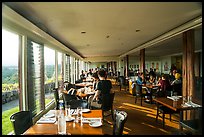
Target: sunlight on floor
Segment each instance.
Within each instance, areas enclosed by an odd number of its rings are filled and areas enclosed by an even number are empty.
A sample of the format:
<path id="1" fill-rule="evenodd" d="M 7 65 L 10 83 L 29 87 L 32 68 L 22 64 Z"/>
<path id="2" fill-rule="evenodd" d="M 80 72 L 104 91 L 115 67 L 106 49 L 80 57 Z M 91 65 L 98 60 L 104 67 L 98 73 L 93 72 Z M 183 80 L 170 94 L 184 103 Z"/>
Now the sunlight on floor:
<path id="1" fill-rule="evenodd" d="M 168 132 L 165 130 L 161 128 L 156 127 L 146 123 L 140 123 L 146 126 L 148 126 L 152 128 L 156 128 L 162 131 L 163 132 L 170 134 L 169 133 L 171 132 Z"/>
<path id="2" fill-rule="evenodd" d="M 121 103 L 126 106 L 133 107 L 130 109 L 135 109 L 141 111 L 142 112 L 149 113 L 153 113 L 156 111 L 153 109 L 149 108 L 136 105 L 135 105 L 128 103 Z M 120 106 L 123 108 L 129 109 L 126 107 Z"/>

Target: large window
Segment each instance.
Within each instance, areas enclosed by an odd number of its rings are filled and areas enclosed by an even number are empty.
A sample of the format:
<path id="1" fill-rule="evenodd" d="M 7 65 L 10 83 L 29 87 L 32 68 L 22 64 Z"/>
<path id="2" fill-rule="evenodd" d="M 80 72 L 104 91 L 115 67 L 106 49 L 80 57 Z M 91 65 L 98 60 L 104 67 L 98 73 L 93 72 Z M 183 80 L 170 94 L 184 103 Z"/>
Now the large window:
<path id="1" fill-rule="evenodd" d="M 71 74 L 70 61 L 70 55 L 67 55 L 66 53 L 65 58 L 65 62 L 64 60 L 65 64 L 64 62 L 65 66 L 65 74 L 64 81 L 72 82 L 71 81 Z"/>
<path id="2" fill-rule="evenodd" d="M 61 89 L 63 87 L 63 83 L 62 70 L 62 53 L 58 52 L 58 80 L 59 88 Z"/>
<path id="3" fill-rule="evenodd" d="M 28 110 L 30 110 L 32 112 L 33 116 L 40 112 L 41 110 L 45 109 L 45 103 L 44 84 L 44 46 L 40 44 L 30 40 L 28 40 L 27 43 L 28 43 L 27 48 L 27 80 L 28 78 L 27 84 L 28 106 Z"/>
<path id="4" fill-rule="evenodd" d="M 55 88 L 55 51 L 45 46 L 44 49 L 44 65 L 45 71 L 44 69 L 45 75 L 45 88 L 44 86 L 45 92 L 45 105 L 49 104 L 49 103 L 53 98 L 54 100 L 54 93 L 52 91 L 53 88 Z"/>
<path id="5" fill-rule="evenodd" d="M 5 135 L 6 135 L 12 131 L 13 131 L 13 128 L 9 119 L 12 114 L 19 111 L 19 79 L 18 81 L 19 76 L 18 71 L 19 71 L 18 66 L 18 60 L 19 52 L 18 54 L 19 48 L 19 35 L 12 33 L 6 30 L 2 29 L 2 134 Z"/>

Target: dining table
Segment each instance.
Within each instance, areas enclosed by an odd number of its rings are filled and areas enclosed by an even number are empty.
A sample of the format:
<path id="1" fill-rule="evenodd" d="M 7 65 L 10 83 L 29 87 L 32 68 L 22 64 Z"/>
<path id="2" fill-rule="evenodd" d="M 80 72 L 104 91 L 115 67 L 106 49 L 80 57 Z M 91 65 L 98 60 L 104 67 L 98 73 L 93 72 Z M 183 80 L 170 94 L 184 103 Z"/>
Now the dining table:
<path id="1" fill-rule="evenodd" d="M 157 89 L 159 88 L 159 85 L 157 84 L 143 84 L 142 87 L 145 87 L 149 89 L 150 93 L 149 94 L 150 100 L 150 104 L 154 103 L 153 102 L 152 98 L 153 94 L 153 90 L 154 91 L 153 89 Z"/>
<path id="2" fill-rule="evenodd" d="M 93 86 L 93 83 L 91 82 L 84 82 L 80 83 L 76 83 L 75 86 L 78 87 L 84 87 Z"/>
<path id="3" fill-rule="evenodd" d="M 170 97 L 169 96 L 165 97 L 160 97 L 152 99 L 156 102 L 157 108 L 158 109 L 160 104 L 161 105 L 162 105 L 167 107 L 176 112 L 179 112 L 180 116 L 179 114 L 179 129 L 182 130 L 183 130 L 183 128 L 182 124 L 184 120 L 183 117 L 183 112 L 189 110 L 194 110 L 202 108 L 202 106 L 198 104 L 191 101 L 192 102 L 185 102 L 184 104 L 183 97 L 181 96 L 176 96 L 176 100 L 175 97 L 175 96 Z"/>
<path id="4" fill-rule="evenodd" d="M 73 121 L 66 121 L 66 135 L 102 135 L 104 134 L 102 129 L 103 123 L 101 126 L 97 127 L 90 126 L 90 124 L 89 123 L 85 123 L 81 124 L 81 122 L 77 123 Z M 58 133 L 58 126 L 57 121 L 53 123 L 39 123 L 37 122 L 26 131 L 25 131 L 23 135 L 57 135 Z M 82 116 L 85 120 L 87 118 L 89 119 L 93 118 L 94 119 L 102 119 L 102 110 L 91 110 L 87 112 L 82 114 Z M 49 114 L 56 114 L 56 111 L 61 111 L 59 110 L 51 110 L 50 109 Z M 102 120 L 101 121 L 102 123 Z"/>

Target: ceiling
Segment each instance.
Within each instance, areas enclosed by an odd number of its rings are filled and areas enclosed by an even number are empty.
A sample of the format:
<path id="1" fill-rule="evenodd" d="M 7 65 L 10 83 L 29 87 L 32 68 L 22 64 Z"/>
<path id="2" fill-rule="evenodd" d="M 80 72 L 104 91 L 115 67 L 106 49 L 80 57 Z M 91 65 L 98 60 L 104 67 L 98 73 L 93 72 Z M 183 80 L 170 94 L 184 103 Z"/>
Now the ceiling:
<path id="1" fill-rule="evenodd" d="M 144 43 L 148 42 L 177 27 L 197 17 L 202 16 L 202 2 L 6 2 L 4 3 L 34 24 L 46 32 L 84 58 L 88 58 L 111 57 L 118 57 L 140 46 Z M 177 36 L 147 48 L 145 54 L 148 56 L 161 56 L 181 53 L 182 47 L 182 35 Z M 198 43 L 202 43 L 202 26 L 195 30 Z M 197 44 L 196 50 L 202 49 L 202 44 Z M 139 51 L 134 52 L 128 55 L 138 55 Z M 97 61 L 96 59 L 91 61 Z"/>

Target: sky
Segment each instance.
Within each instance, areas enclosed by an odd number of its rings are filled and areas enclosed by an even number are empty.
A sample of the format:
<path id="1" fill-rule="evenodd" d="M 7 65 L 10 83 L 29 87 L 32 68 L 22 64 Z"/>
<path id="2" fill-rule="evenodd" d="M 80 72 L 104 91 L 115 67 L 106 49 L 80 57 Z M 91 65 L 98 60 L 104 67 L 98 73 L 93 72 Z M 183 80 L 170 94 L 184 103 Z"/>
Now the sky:
<path id="1" fill-rule="evenodd" d="M 19 40 L 18 35 L 14 34 L 4 30 L 3 28 L 2 30 L 2 65 L 5 66 L 13 65 L 17 66 L 18 64 L 18 46 Z"/>
<path id="2" fill-rule="evenodd" d="M 8 66 L 12 65 L 13 66 L 17 66 L 18 64 L 18 52 L 19 36 L 16 34 L 10 32 L 3 29 L 2 30 L 2 66 Z M 50 65 L 54 65 L 55 61 L 55 51 L 45 46 L 44 50 L 45 60 L 45 64 Z M 59 61 L 58 59 L 58 65 L 60 61 L 61 63 L 61 57 Z M 59 57 L 62 54 L 58 54 Z"/>

